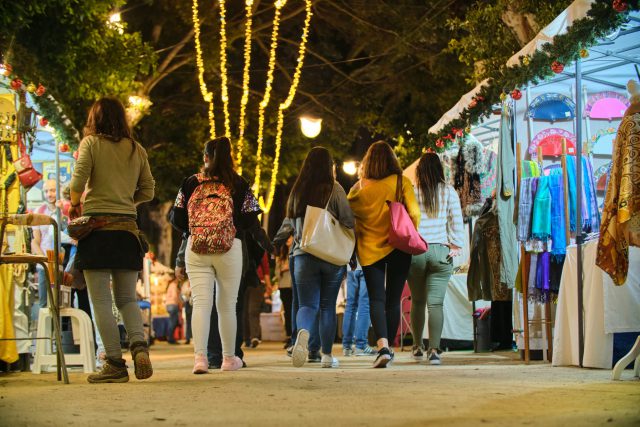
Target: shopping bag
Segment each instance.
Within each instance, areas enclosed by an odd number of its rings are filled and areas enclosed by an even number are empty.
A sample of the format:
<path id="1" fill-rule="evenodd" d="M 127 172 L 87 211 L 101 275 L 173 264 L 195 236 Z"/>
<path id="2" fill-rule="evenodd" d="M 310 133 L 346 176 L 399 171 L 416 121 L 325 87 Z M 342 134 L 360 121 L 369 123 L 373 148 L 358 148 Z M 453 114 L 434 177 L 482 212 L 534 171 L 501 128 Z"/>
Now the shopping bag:
<path id="1" fill-rule="evenodd" d="M 424 253 L 428 250 L 428 244 L 419 234 L 410 217 L 403 202 L 402 191 L 402 175 L 398 174 L 398 178 L 395 201 L 387 201 L 390 215 L 390 227 L 388 237 L 388 243 L 393 247 L 411 255 L 418 255 Z"/>
<path id="2" fill-rule="evenodd" d="M 332 264 L 342 266 L 348 264 L 354 251 L 355 243 L 355 235 L 354 231 L 341 225 L 325 207 L 324 209 L 312 206 L 307 206 L 303 225 L 302 236 L 300 244 L 300 249 L 323 260 Z"/>

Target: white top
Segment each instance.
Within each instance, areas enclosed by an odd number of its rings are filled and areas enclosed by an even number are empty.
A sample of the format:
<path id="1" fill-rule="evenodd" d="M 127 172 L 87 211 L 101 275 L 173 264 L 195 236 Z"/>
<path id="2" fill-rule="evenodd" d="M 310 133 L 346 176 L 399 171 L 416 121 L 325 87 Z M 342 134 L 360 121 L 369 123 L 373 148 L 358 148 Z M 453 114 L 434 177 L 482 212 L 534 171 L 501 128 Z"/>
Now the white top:
<path id="1" fill-rule="evenodd" d="M 459 197 L 454 188 L 450 185 L 441 185 L 439 189 L 441 193 L 439 198 L 440 204 L 437 217 L 432 218 L 427 215 L 420 193 L 417 186 L 414 189 L 421 213 L 421 219 L 417 230 L 427 243 L 434 244 L 438 243 L 447 245 L 452 244 L 461 248 L 464 246 L 464 232 L 462 214 Z"/>

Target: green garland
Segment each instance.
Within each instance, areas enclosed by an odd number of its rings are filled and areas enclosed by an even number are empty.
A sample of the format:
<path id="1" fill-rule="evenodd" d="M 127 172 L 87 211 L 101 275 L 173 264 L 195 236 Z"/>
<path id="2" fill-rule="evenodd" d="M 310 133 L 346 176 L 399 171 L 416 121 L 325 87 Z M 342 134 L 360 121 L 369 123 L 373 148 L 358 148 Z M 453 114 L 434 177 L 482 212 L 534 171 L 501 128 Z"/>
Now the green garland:
<path id="1" fill-rule="evenodd" d="M 587 14 L 587 17 L 574 21 L 565 34 L 555 36 L 552 43 L 547 43 L 539 50 L 527 58 L 521 57 L 520 64 L 512 67 L 504 66 L 490 75 L 487 84 L 483 86 L 470 106 L 462 111 L 459 118 L 453 120 L 446 125 L 437 133 L 429 133 L 421 135 L 418 141 L 423 151 L 443 152 L 455 140 L 455 134 L 477 122 L 482 118 L 491 116 L 495 104 L 501 102 L 501 95 L 507 94 L 513 90 L 524 86 L 529 82 L 536 84 L 546 78 L 555 75 L 551 67 L 555 60 L 562 64 L 569 64 L 578 59 L 581 50 L 595 45 L 599 39 L 603 38 L 621 25 L 626 20 L 627 12 L 620 13 L 613 8 L 613 0 L 597 0 Z M 640 10 L 640 0 L 631 0 L 626 2 L 628 10 Z"/>

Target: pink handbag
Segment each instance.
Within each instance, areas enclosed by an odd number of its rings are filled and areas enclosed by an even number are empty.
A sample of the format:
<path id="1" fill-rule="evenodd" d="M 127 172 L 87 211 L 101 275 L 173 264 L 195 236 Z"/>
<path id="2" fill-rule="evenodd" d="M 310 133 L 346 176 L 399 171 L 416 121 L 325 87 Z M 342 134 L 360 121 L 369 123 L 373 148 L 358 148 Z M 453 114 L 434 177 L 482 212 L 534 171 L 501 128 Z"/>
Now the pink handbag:
<path id="1" fill-rule="evenodd" d="M 402 188 L 402 175 L 398 174 L 398 179 L 396 193 L 396 201 L 387 201 L 389 208 L 391 224 L 388 237 L 388 241 L 391 246 L 404 252 L 413 255 L 417 255 L 425 253 L 428 249 L 428 244 L 420 235 L 416 229 L 403 203 Z"/>

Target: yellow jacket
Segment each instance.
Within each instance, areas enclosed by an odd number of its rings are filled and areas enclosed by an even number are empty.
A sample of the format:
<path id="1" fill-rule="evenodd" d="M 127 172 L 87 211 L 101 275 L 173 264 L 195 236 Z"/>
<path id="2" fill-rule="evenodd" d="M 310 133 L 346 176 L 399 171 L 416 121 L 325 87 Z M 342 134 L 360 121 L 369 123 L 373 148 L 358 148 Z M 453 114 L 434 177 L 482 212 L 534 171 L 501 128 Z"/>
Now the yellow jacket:
<path id="1" fill-rule="evenodd" d="M 360 181 L 354 185 L 347 197 L 356 220 L 355 232 L 356 232 L 358 258 L 362 266 L 372 265 L 392 252 L 394 248 L 388 244 L 388 237 L 390 226 L 389 208 L 385 202 L 390 201 L 395 201 L 397 182 L 397 175 L 392 175 L 380 180 L 367 180 L 367 184 L 363 187 Z M 405 206 L 416 228 L 420 221 L 420 209 L 415 197 L 413 186 L 410 180 L 402 176 L 402 187 Z"/>

